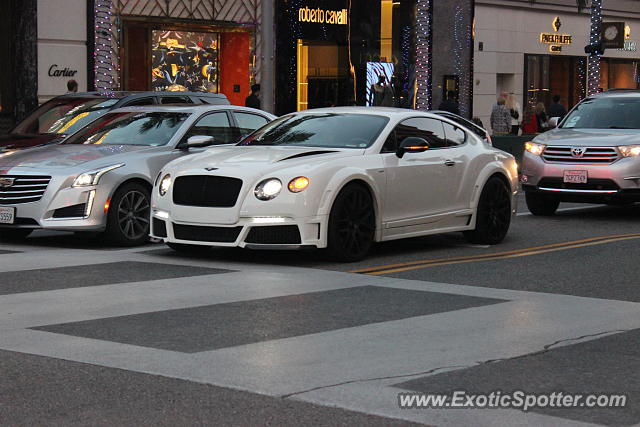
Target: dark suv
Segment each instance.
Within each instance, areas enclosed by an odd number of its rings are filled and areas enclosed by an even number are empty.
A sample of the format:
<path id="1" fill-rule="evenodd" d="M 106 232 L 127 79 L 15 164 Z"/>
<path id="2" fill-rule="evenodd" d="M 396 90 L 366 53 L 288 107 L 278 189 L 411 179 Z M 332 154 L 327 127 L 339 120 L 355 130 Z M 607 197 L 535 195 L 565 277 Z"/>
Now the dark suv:
<path id="1" fill-rule="evenodd" d="M 73 133 L 107 112 L 116 108 L 132 106 L 144 106 L 160 104 L 196 104 L 229 105 L 227 98 L 222 94 L 190 92 L 124 92 L 91 92 L 68 94 L 56 97 L 43 104 L 22 121 L 7 135 L 0 136 L 0 152 L 10 150 L 22 149 L 61 141 L 68 135 Z"/>

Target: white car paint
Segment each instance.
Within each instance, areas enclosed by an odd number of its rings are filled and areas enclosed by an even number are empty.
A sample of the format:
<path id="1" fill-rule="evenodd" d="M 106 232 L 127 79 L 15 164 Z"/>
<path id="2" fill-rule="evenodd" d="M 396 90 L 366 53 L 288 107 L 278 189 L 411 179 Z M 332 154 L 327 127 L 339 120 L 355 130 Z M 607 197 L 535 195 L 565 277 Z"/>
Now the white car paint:
<path id="1" fill-rule="evenodd" d="M 235 146 L 213 147 L 201 153 L 170 162 L 162 170 L 161 176 L 170 175 L 173 181 L 180 176 L 207 175 L 238 178 L 243 182 L 237 202 L 233 208 L 217 208 L 186 206 L 173 203 L 173 184 L 164 196 L 160 196 L 157 182 L 152 194 L 152 217 L 166 222 L 166 236 L 160 236 L 152 225 L 152 235 L 169 243 L 198 245 L 278 248 L 279 245 L 247 244 L 245 240 L 251 226 L 294 225 L 299 227 L 302 242 L 298 246 L 327 247 L 327 224 L 333 203 L 340 190 L 350 182 L 361 181 L 368 187 L 375 203 L 376 223 L 375 242 L 446 232 L 475 229 L 477 203 L 483 186 L 492 175 L 499 174 L 509 182 L 512 214 L 516 211 L 517 166 L 514 158 L 506 152 L 493 148 L 470 131 L 445 118 L 426 112 L 387 108 L 342 107 L 307 111 L 294 114 L 300 115 L 333 113 L 379 115 L 390 120 L 369 148 L 321 148 L 294 146 Z M 465 131 L 467 143 L 456 147 L 428 150 L 422 153 L 406 153 L 402 159 L 394 153 L 380 153 L 390 132 L 404 119 L 423 117 L 441 120 Z M 175 237 L 170 223 L 209 227 L 243 227 L 234 242 L 182 240 Z M 279 178 L 285 187 L 274 200 L 262 201 L 255 198 L 254 189 L 264 178 Z M 286 187 L 290 180 L 305 175 L 312 182 L 302 193 L 291 193 Z M 293 156 L 317 151 L 333 152 L 287 159 Z"/>

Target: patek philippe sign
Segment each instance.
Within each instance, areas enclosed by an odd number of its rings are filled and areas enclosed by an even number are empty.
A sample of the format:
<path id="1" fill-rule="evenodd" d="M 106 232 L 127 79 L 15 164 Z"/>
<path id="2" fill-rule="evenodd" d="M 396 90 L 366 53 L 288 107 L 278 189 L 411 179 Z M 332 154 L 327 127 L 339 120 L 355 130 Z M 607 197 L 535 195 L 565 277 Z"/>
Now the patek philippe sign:
<path id="1" fill-rule="evenodd" d="M 560 17 L 555 17 L 552 23 L 553 33 L 540 33 L 539 42 L 544 44 L 549 45 L 549 51 L 552 53 L 561 53 L 563 45 L 568 45 L 572 44 L 572 35 L 568 34 L 563 34 L 559 33 L 562 26 L 562 22 Z"/>
<path id="2" fill-rule="evenodd" d="M 47 73 L 49 77 L 74 77 L 78 72 L 78 70 L 74 70 L 66 66 L 64 67 L 60 66 L 57 64 L 52 64 L 49 68 Z"/>
<path id="3" fill-rule="evenodd" d="M 337 25 L 347 25 L 348 21 L 348 9 L 336 10 L 327 10 L 319 7 L 315 8 L 304 7 L 299 9 L 298 14 L 298 21 L 306 23 L 328 24 Z"/>

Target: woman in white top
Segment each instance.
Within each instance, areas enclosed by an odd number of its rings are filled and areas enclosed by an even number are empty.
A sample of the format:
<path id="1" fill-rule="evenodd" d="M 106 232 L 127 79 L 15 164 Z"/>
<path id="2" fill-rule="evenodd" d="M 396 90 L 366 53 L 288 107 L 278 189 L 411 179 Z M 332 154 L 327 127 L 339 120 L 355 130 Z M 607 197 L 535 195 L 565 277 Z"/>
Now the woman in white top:
<path id="1" fill-rule="evenodd" d="M 511 118 L 511 134 L 518 135 L 521 121 L 522 121 L 522 112 L 521 107 L 513 93 L 509 93 L 506 98 L 507 98 L 506 106 L 510 112 Z"/>

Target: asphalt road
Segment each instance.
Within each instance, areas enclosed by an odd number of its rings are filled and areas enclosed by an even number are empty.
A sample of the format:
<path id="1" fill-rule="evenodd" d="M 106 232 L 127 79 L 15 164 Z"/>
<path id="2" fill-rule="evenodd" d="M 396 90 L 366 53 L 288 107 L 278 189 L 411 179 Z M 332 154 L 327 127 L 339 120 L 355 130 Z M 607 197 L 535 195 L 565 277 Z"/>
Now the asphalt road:
<path id="1" fill-rule="evenodd" d="M 201 424 L 224 425 L 402 425 L 414 422 L 433 425 L 580 425 L 584 423 L 607 425 L 640 424 L 640 292 L 637 255 L 640 244 L 640 205 L 626 207 L 563 205 L 554 217 L 534 217 L 522 203 L 506 241 L 493 247 L 470 244 L 458 233 L 377 244 L 368 260 L 350 265 L 327 262 L 320 252 L 258 252 L 239 250 L 213 250 L 202 258 L 185 257 L 157 243 L 134 249 L 108 248 L 92 237 L 39 231 L 22 244 L 0 242 L 0 425 L 152 425 Z M 626 408 L 540 408 L 525 412 L 514 410 L 398 410 L 394 395 L 404 390 L 426 393 L 461 389 L 482 392 L 518 389 L 538 393 L 560 390 L 576 393 L 605 392 L 626 394 L 628 401 Z"/>

